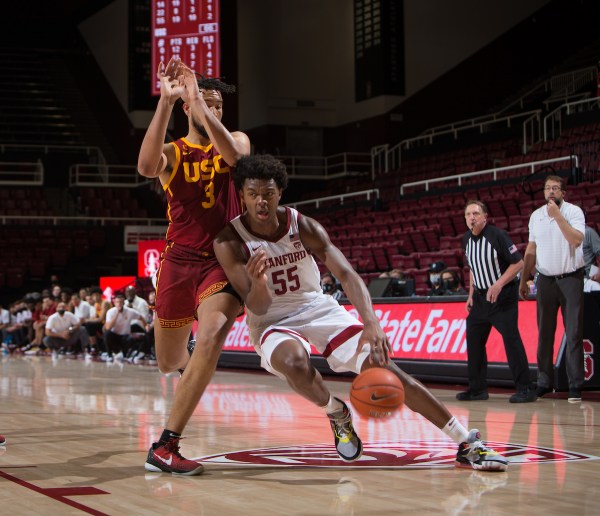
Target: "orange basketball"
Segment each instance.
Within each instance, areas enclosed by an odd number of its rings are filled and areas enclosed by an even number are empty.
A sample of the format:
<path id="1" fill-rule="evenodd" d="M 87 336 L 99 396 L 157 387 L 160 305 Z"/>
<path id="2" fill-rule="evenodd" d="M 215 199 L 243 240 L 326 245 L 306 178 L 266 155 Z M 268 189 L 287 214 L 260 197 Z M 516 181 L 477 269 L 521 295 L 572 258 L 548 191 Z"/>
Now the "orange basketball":
<path id="1" fill-rule="evenodd" d="M 392 416 L 396 410 L 400 408 L 404 402 L 405 394 L 403 385 L 401 381 L 394 373 L 387 369 L 377 367 L 367 369 L 361 373 L 353 380 L 350 392 L 350 400 L 357 413 L 362 417 L 382 419 Z"/>

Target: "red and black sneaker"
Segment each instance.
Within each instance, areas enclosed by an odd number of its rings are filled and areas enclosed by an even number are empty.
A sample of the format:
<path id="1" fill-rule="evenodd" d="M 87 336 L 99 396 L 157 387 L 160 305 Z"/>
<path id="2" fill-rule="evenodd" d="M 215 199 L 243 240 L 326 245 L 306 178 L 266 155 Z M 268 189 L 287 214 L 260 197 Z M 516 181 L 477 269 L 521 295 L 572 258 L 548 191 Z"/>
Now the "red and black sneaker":
<path id="1" fill-rule="evenodd" d="M 145 466 L 145 470 L 156 472 L 166 472 L 174 474 L 190 476 L 202 474 L 204 470 L 203 465 L 195 461 L 184 458 L 179 452 L 179 442 L 180 438 L 171 438 L 166 444 L 153 443 L 149 451 Z"/>
<path id="2" fill-rule="evenodd" d="M 0 446 L 2 446 L 6 444 L 6 440 L 4 436 L 2 435 L 0 435 Z"/>

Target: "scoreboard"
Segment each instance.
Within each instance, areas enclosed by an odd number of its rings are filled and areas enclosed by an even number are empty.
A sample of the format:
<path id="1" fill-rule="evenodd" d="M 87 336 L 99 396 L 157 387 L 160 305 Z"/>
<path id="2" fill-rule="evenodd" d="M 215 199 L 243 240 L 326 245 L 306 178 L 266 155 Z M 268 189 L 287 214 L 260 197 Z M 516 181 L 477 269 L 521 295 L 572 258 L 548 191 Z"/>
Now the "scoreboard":
<path id="1" fill-rule="evenodd" d="M 177 57 L 196 72 L 207 77 L 220 77 L 220 71 L 219 4 L 219 0 L 151 0 L 152 6 L 152 53 L 151 57 L 152 65 L 151 72 L 155 74 L 160 61 L 166 64 L 171 57 Z M 152 84 L 152 95 L 160 95 L 160 83 L 153 74 L 154 80 Z"/>

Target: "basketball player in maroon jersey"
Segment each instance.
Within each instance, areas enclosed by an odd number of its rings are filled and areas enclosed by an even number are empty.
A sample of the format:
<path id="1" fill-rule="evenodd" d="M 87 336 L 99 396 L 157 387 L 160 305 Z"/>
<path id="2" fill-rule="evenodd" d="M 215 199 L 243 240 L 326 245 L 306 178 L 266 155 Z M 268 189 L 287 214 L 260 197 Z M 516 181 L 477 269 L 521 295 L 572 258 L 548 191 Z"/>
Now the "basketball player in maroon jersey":
<path id="1" fill-rule="evenodd" d="M 467 430 L 428 389 L 389 360 L 390 344 L 373 309 L 370 297 L 364 283 L 338 248 L 333 245 L 325 229 L 315 220 L 300 214 L 294 209 L 278 206 L 282 193 L 287 185 L 287 175 L 285 165 L 269 155 L 241 157 L 233 174 L 236 187 L 240 192 L 247 211 L 234 219 L 215 238 L 214 249 L 231 282 L 246 304 L 250 339 L 261 358 L 261 366 L 285 380 L 295 391 L 321 408 L 329 418 L 338 455 L 346 462 L 358 460 L 362 452 L 362 443 L 354 430 L 350 411 L 343 401 L 331 395 L 320 374 L 310 362 L 310 344 L 325 356 L 332 370 L 360 372 L 374 366 L 386 367 L 401 380 L 405 390 L 405 405 L 425 417 L 458 444 L 455 466 L 479 470 L 506 471 L 508 461 L 482 442 L 478 429 Z M 312 256 L 317 256 L 342 284 L 343 290 L 361 317 L 362 323 L 321 290 L 319 270 Z"/>
<path id="2" fill-rule="evenodd" d="M 250 141 L 245 133 L 228 131 L 221 122 L 223 105 L 222 92 L 230 92 L 234 88 L 214 79 L 203 79 L 199 82 L 194 72 L 177 59 L 171 59 L 166 67 L 161 62 L 157 74 L 161 84 L 161 92 L 156 111 L 141 145 L 138 162 L 139 173 L 145 177 L 159 178 L 168 200 L 167 215 L 169 222 L 166 238 L 167 242 L 157 274 L 156 294 L 155 347 L 159 370 L 164 374 L 185 369 L 179 382 L 167 424 L 158 442 L 151 444 L 145 468 L 151 471 L 162 471 L 185 475 L 198 475 L 204 470 L 199 463 L 184 458 L 179 452 L 179 439 L 214 372 L 225 339 L 241 307 L 240 298 L 231 287 L 213 252 L 213 238 L 229 221 L 241 212 L 240 202 L 231 178 L 231 171 L 241 157 L 250 153 Z M 173 142 L 164 144 L 168 122 L 175 102 L 182 98 L 183 109 L 188 118 L 188 135 Z M 194 352 L 189 356 L 187 346 L 194 318 L 199 321 Z"/>

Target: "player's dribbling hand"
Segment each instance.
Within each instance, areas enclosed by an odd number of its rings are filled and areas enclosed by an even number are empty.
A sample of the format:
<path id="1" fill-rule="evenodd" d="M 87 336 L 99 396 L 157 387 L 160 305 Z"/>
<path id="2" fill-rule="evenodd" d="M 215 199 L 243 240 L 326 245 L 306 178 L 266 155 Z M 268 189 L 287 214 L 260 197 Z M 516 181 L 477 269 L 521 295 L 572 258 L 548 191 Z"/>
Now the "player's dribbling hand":
<path id="1" fill-rule="evenodd" d="M 383 366 L 389 363 L 389 357 L 391 353 L 391 346 L 379 323 L 375 324 L 365 324 L 359 343 L 359 350 L 362 349 L 362 345 L 366 343 L 370 343 L 370 353 L 369 360 L 371 364 L 376 365 Z"/>

